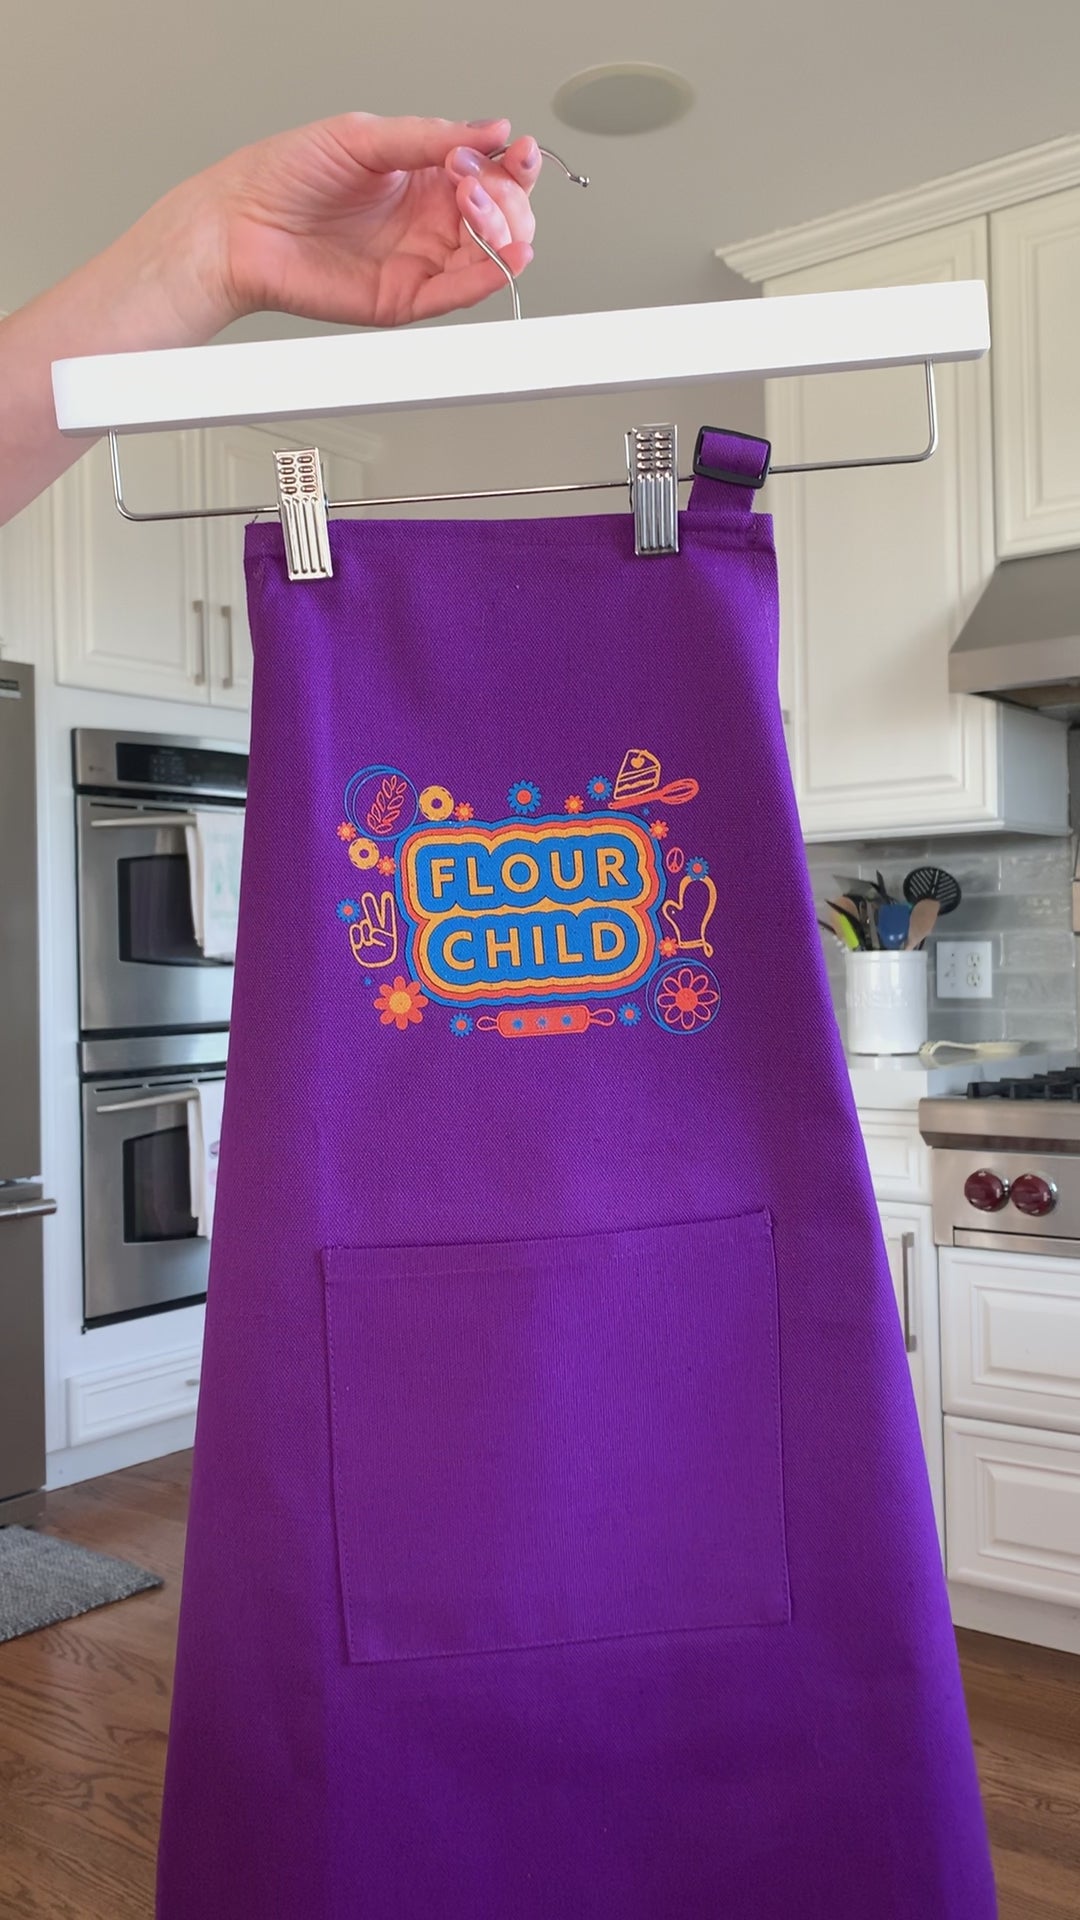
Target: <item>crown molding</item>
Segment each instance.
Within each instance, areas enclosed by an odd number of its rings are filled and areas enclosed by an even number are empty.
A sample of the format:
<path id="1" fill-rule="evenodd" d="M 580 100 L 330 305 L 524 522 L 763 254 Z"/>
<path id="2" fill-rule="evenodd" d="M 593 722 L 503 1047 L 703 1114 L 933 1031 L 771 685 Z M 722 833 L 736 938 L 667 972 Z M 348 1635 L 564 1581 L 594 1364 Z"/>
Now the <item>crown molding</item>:
<path id="1" fill-rule="evenodd" d="M 876 199 L 807 223 L 715 249 L 715 256 L 754 285 L 839 257 L 1021 202 L 1080 185 L 1080 135 L 1070 135 L 940 178 L 912 190 Z"/>

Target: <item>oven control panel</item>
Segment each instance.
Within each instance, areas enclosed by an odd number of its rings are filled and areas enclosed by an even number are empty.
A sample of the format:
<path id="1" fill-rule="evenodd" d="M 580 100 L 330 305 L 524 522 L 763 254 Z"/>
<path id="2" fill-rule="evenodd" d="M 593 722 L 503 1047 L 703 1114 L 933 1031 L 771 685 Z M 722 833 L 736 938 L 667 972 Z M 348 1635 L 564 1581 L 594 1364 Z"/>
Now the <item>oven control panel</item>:
<path id="1" fill-rule="evenodd" d="M 1009 1247 L 1011 1240 L 1046 1241 L 1048 1252 L 1080 1255 L 1080 1157 L 1071 1154 L 1043 1153 L 1030 1148 L 1016 1152 L 990 1148 L 986 1145 L 935 1147 L 932 1156 L 933 1235 L 938 1245 L 976 1245 Z"/>

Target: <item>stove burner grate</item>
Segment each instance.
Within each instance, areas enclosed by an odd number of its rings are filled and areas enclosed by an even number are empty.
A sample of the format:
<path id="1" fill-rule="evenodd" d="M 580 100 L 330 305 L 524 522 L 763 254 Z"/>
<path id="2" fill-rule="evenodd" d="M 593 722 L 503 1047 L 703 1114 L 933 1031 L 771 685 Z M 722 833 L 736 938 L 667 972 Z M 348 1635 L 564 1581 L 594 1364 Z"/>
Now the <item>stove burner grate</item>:
<path id="1" fill-rule="evenodd" d="M 1038 1102 L 1061 1101 L 1080 1104 L 1080 1067 L 1055 1070 L 1023 1078 L 1005 1078 L 995 1081 L 987 1080 L 973 1081 L 968 1084 L 966 1097 L 973 1100 L 988 1099 L 1001 1099 Z"/>

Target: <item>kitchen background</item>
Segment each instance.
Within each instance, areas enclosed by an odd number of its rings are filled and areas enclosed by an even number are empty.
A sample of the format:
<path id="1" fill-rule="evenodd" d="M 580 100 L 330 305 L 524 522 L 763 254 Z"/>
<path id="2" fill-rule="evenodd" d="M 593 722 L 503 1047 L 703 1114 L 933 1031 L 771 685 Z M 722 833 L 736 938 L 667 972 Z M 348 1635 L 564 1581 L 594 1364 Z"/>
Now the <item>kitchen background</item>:
<path id="1" fill-rule="evenodd" d="M 904 874 L 918 866 L 941 866 L 954 876 L 963 891 L 960 906 L 938 925 L 940 939 L 988 940 L 992 951 L 989 997 L 976 1001 L 938 996 L 933 939 L 930 943 L 928 1038 L 972 1043 L 1008 1039 L 1043 1042 L 1048 1050 L 1076 1049 L 1078 1032 L 1076 946 L 1071 924 L 1072 846 L 1067 838 L 1007 835 L 937 837 L 931 839 L 814 844 L 807 849 L 811 881 L 817 903 L 837 894 L 837 876 L 859 876 L 871 880 L 878 869 L 896 894 Z M 825 951 L 838 1017 L 843 1025 L 844 986 L 843 955 L 836 941 L 825 935 Z"/>
<path id="2" fill-rule="evenodd" d="M 539 248 L 521 288 L 526 315 L 974 277 L 989 284 L 994 349 L 988 361 L 939 369 L 940 450 L 927 465 L 772 481 L 762 503 L 775 513 L 783 606 L 779 688 L 815 900 L 836 894 L 836 876 L 940 863 L 960 880 L 964 900 L 940 935 L 990 941 L 990 996 L 944 1000 L 931 985 L 930 1038 L 1024 1041 L 1068 1057 L 1078 1038 L 1067 729 L 1059 720 L 950 687 L 950 653 L 996 569 L 1080 546 L 1080 150 L 1075 101 L 1080 13 L 1064 0 L 1030 0 L 1022 25 L 1003 0 L 964 10 L 911 0 L 900 33 L 853 0 L 802 10 L 771 0 L 725 23 L 723 72 L 708 9 L 670 7 L 661 28 L 642 4 L 582 11 L 557 0 L 519 26 L 530 50 L 507 100 L 505 49 L 471 42 L 452 13 L 426 20 L 422 83 L 418 85 L 414 17 L 309 9 L 303 63 L 269 16 L 198 1 L 170 16 L 118 0 L 107 9 L 70 9 L 59 63 L 49 9 L 20 9 L 4 27 L 9 102 L 0 121 L 0 308 L 15 307 L 109 239 L 172 182 L 246 139 L 351 104 L 393 111 L 509 111 L 593 179 L 582 194 L 549 169 L 538 189 Z M 190 1443 L 198 1390 L 203 1306 L 88 1327 L 84 1313 L 73 730 L 85 727 L 246 743 L 251 680 L 238 526 L 230 522 L 130 527 L 116 515 L 101 447 L 0 534 L 0 658 L 31 662 L 36 672 L 44 1173 L 59 1210 L 45 1225 L 45 1395 L 50 1486 L 170 1453 Z M 965 1383 L 973 1327 L 955 1316 L 986 1278 L 968 1249 L 934 1240 L 930 1158 L 916 1114 L 930 1074 L 910 1061 L 905 1072 L 853 1072 L 944 1538 L 946 1455 L 952 1447 L 949 1557 L 958 1617 L 977 1625 L 989 1593 L 992 1629 L 1080 1647 L 1080 1287 L 1076 1257 L 1011 1269 L 1010 1384 Z M 686 459 L 703 420 L 770 434 L 778 462 L 914 451 L 925 439 L 924 377 L 911 370 L 471 410 L 135 438 L 124 446 L 128 493 L 134 507 L 222 505 L 271 497 L 274 446 L 320 445 L 332 497 L 548 482 L 621 471 L 626 428 L 676 418 Z M 652 124 L 559 123 L 556 93 L 569 72 L 645 47 L 700 88 L 698 106 Z M 1055 1486 L 1043 1506 L 1036 1491 L 1005 1541 L 979 1535 L 997 1453 L 1008 1442 L 1031 1486 Z M 627 511 L 620 494 L 514 502 L 513 512 Z M 306 323 L 262 316 L 237 334 L 311 331 Z M 506 304 L 498 299 L 450 324 L 499 324 Z M 825 959 L 840 1004 L 840 953 L 829 939 Z"/>

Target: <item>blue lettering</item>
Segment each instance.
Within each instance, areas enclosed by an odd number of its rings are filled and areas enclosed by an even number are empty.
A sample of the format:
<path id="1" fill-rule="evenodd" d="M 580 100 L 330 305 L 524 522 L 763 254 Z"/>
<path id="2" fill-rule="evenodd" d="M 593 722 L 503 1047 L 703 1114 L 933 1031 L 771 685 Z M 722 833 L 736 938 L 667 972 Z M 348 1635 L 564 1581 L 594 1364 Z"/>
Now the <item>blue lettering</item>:
<path id="1" fill-rule="evenodd" d="M 601 993 L 608 978 L 621 979 L 641 962 L 649 932 L 642 918 L 614 904 L 545 912 L 542 916 L 514 910 L 491 914 L 451 913 L 430 923 L 421 934 L 421 977 L 439 980 L 452 990 L 467 981 L 470 986 L 501 985 L 522 990 L 562 985 Z"/>
<path id="2" fill-rule="evenodd" d="M 585 829 L 538 835 L 502 830 L 494 849 L 465 829 L 460 833 L 436 828 L 415 835 L 409 851 L 411 901 L 423 915 L 483 911 L 506 906 L 525 908 L 547 903 L 558 907 L 639 899 L 650 872 L 649 849 L 620 822 L 603 822 Z"/>

